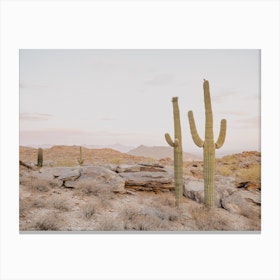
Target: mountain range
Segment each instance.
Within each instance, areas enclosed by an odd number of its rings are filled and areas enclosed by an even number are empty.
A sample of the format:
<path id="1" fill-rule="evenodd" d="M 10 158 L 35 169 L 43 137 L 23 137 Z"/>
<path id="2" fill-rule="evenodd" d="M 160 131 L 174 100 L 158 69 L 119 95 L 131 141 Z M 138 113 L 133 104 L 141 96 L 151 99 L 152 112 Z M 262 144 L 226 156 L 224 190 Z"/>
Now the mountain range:
<path id="1" fill-rule="evenodd" d="M 150 147 L 142 145 L 140 145 L 140 146 L 127 152 L 127 154 L 136 156 L 140 156 L 149 157 L 157 159 L 168 158 L 173 158 L 173 148 L 172 148 L 168 146 L 156 146 Z M 186 161 L 200 160 L 203 158 L 190 153 L 183 152 L 183 160 Z"/>

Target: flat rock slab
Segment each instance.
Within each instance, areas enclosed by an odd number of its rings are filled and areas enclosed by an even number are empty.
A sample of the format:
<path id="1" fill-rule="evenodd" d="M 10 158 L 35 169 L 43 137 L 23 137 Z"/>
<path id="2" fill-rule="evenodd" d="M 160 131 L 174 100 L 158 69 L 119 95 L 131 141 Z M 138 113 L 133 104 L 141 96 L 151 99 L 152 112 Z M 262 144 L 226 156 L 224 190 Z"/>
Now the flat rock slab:
<path id="1" fill-rule="evenodd" d="M 154 192 L 172 190 L 174 189 L 173 180 L 172 176 L 167 172 L 157 172 L 141 171 L 139 172 L 130 172 L 120 173 L 120 176 L 125 179 L 125 188 L 143 191 L 156 191 Z"/>

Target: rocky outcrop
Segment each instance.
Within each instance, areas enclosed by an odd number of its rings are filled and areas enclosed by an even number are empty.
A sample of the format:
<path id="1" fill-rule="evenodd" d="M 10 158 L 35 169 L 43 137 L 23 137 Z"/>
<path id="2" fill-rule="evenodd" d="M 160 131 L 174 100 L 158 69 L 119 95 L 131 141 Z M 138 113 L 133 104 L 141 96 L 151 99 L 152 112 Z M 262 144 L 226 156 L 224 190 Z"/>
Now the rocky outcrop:
<path id="1" fill-rule="evenodd" d="M 246 214 L 251 213 L 251 215 L 256 214 L 260 212 L 261 200 L 261 192 L 255 190 L 235 188 L 234 183 L 229 179 L 225 179 L 228 181 L 218 180 L 215 192 L 215 203 L 216 207 L 223 208 L 233 213 L 242 214 Z M 184 187 L 184 196 L 189 198 L 200 203 L 204 203 L 204 184 L 203 179 L 194 180 L 188 179 L 185 180 Z"/>
<path id="2" fill-rule="evenodd" d="M 45 167 L 35 171 L 32 171 L 32 176 L 35 177 L 53 182 L 55 186 L 70 188 L 77 188 L 81 182 L 93 182 L 103 186 L 109 188 L 114 192 L 122 193 L 129 189 L 131 190 L 152 191 L 157 192 L 162 191 L 166 191 L 174 189 L 173 182 L 173 176 L 171 172 L 162 165 L 157 163 L 138 163 L 140 164 L 128 165 L 97 165 L 77 167 L 57 167 L 49 168 Z"/>

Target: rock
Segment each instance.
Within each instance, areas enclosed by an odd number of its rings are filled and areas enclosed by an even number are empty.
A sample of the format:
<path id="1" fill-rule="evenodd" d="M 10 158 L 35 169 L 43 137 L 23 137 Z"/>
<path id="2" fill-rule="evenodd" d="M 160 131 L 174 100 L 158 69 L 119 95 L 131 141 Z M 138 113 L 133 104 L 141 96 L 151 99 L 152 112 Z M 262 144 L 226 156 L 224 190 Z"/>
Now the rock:
<path id="1" fill-rule="evenodd" d="M 158 163 L 137 163 L 139 164 L 132 165 L 124 164 L 120 165 L 117 167 L 116 172 L 120 173 L 129 172 L 138 172 L 142 171 L 155 172 L 166 172 L 166 169 L 165 171 L 164 166 Z"/>
<path id="2" fill-rule="evenodd" d="M 203 179 L 198 179 L 196 180 L 185 180 L 183 187 L 183 195 L 186 197 L 190 198 L 190 199 L 202 204 L 204 203 L 204 183 Z M 218 193 L 215 198 L 215 203 L 216 207 L 220 207 L 220 196 Z"/>
<path id="3" fill-rule="evenodd" d="M 189 198 L 200 203 L 203 203 L 204 201 L 204 184 L 203 180 L 186 180 L 184 183 L 183 190 L 183 194 L 184 196 Z"/>
<path id="4" fill-rule="evenodd" d="M 138 165 L 128 165 L 122 164 L 124 165 L 120 165 L 116 168 L 116 172 L 118 173 L 129 172 L 139 172 L 140 170 L 140 166 Z"/>
<path id="5" fill-rule="evenodd" d="M 102 166 L 89 166 L 91 167 L 86 167 L 82 169 L 82 173 L 80 179 L 79 177 L 79 182 L 83 181 L 84 182 L 88 181 L 93 182 L 95 182 L 111 189 L 113 192 L 118 193 L 125 193 L 125 180 L 121 177 L 117 173 Z"/>
<path id="6" fill-rule="evenodd" d="M 36 168 L 30 164 L 24 162 L 20 160 L 19 162 L 20 166 L 23 166 L 27 168 L 27 169 L 36 170 Z"/>
<path id="7" fill-rule="evenodd" d="M 54 177 L 65 182 L 68 181 L 74 181 L 78 179 L 81 175 L 81 171 L 83 170 L 80 169 L 77 169 L 73 170 L 69 170 L 65 172 L 59 173 L 54 173 Z"/>
<path id="8" fill-rule="evenodd" d="M 258 191 L 254 191 L 254 192 L 243 189 L 239 189 L 235 187 L 233 183 L 230 180 L 228 183 L 220 182 L 216 184 L 215 197 L 215 203 L 216 207 L 224 208 L 230 212 L 235 213 L 241 214 L 246 213 L 252 213 L 252 214 L 260 212 L 261 200 L 261 193 Z M 185 180 L 183 191 L 183 195 L 191 199 L 200 203 L 204 203 L 204 184 L 203 180 Z"/>
<path id="9" fill-rule="evenodd" d="M 72 188 L 73 188 L 75 184 L 73 182 L 77 180 L 81 175 L 81 168 L 60 167 L 56 167 L 52 168 L 41 168 L 38 173 L 38 177 L 45 180 L 49 180 L 49 181 L 61 186 Z"/>
<path id="10" fill-rule="evenodd" d="M 244 181 L 246 182 L 241 182 L 237 183 L 237 188 L 242 188 L 246 190 L 261 190 L 261 186 L 260 182 L 254 181 Z"/>
<path id="11" fill-rule="evenodd" d="M 98 165 L 77 167 L 73 168 L 67 167 L 57 167 L 49 168 L 45 167 L 33 173 L 35 177 L 39 177 L 45 180 L 55 183 L 54 185 L 63 186 L 69 188 L 76 188 L 82 182 L 91 184 L 92 183 L 98 184 L 103 187 L 110 189 L 112 192 L 121 193 L 126 193 L 128 189 L 146 191 L 152 191 L 156 192 L 161 191 L 168 191 L 174 189 L 173 180 L 173 173 L 160 164 L 154 163 L 150 164 L 142 163 L 141 164 L 112 166 Z"/>
<path id="12" fill-rule="evenodd" d="M 173 190 L 174 188 L 173 181 L 173 177 L 167 172 L 155 172 L 141 171 L 139 172 L 130 172 L 120 173 L 120 175 L 125 181 L 125 188 L 144 191 L 153 191 L 155 192 Z"/>
<path id="13" fill-rule="evenodd" d="M 140 171 L 157 172 L 167 172 L 164 168 L 164 166 L 162 164 L 158 163 L 139 163 L 140 167 Z"/>

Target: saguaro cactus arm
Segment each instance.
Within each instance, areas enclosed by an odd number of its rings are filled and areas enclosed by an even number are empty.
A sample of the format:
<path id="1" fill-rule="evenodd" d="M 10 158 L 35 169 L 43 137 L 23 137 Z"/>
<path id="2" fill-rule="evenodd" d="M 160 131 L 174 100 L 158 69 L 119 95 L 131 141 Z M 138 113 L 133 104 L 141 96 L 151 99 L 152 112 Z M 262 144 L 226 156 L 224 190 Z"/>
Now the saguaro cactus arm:
<path id="1" fill-rule="evenodd" d="M 188 114 L 189 122 L 192 138 L 195 144 L 199 147 L 203 147 L 204 143 L 204 142 L 200 137 L 197 132 L 195 121 L 193 116 L 193 112 L 191 111 L 189 111 Z"/>
<path id="2" fill-rule="evenodd" d="M 226 134 L 226 121 L 227 120 L 223 119 L 221 121 L 220 127 L 220 131 L 218 139 L 215 144 L 216 149 L 218 149 L 223 146 L 225 140 Z"/>
<path id="3" fill-rule="evenodd" d="M 179 143 L 178 139 L 175 139 L 173 142 L 172 139 L 168 133 L 166 133 L 165 136 L 165 138 L 168 144 L 172 147 L 177 147 L 178 145 L 178 141 Z"/>

